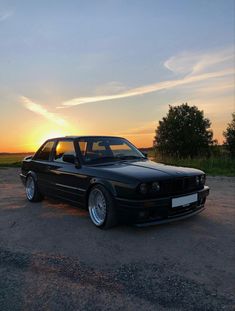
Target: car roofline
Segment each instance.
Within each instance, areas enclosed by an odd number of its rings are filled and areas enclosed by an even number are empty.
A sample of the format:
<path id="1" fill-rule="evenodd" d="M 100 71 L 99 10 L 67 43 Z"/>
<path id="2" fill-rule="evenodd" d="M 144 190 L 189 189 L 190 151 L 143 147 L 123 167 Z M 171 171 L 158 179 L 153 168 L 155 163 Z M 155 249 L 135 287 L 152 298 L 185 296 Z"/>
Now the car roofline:
<path id="1" fill-rule="evenodd" d="M 83 138 L 113 138 L 126 139 L 123 137 L 117 136 L 101 135 L 82 135 L 80 136 L 66 136 L 50 138 L 45 141 L 46 143 L 47 141 L 62 140 L 66 139 L 77 140 Z"/>

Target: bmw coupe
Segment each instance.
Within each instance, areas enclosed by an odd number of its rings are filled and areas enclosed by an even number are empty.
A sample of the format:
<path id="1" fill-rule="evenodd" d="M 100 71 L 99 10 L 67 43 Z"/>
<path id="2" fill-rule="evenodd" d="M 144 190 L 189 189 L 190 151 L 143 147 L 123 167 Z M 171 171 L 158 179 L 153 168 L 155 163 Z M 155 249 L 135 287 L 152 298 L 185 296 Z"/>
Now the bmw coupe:
<path id="1" fill-rule="evenodd" d="M 186 218 L 199 213 L 204 209 L 206 198 L 209 193 L 209 187 L 205 185 L 206 176 L 203 171 L 191 168 L 169 166 L 151 161 L 125 138 L 105 136 L 71 136 L 51 139 L 47 140 L 33 156 L 26 157 L 23 161 L 20 176 L 25 187 L 27 199 L 32 202 L 40 201 L 46 196 L 68 201 L 73 204 L 77 204 L 87 209 L 92 223 L 99 228 L 109 228 L 121 221 L 131 222 L 141 226 L 164 223 Z"/>

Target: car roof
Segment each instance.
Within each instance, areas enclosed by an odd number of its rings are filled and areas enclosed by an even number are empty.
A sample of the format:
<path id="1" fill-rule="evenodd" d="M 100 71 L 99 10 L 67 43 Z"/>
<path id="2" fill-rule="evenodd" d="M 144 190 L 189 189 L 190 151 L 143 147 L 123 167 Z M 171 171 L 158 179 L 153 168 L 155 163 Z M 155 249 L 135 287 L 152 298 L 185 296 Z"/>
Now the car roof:
<path id="1" fill-rule="evenodd" d="M 124 138 L 122 137 L 114 136 L 98 135 L 84 135 L 80 136 L 70 136 L 56 137 L 48 139 L 47 141 L 57 140 L 61 140 L 68 139 L 74 140 L 82 138 Z"/>

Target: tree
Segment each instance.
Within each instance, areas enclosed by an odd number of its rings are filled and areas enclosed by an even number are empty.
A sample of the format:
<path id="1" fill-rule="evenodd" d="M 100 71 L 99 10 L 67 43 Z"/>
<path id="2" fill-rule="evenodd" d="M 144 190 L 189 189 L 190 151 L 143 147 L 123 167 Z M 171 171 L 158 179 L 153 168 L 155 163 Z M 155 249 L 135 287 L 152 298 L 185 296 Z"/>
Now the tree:
<path id="1" fill-rule="evenodd" d="M 235 156 L 235 113 L 232 114 L 232 120 L 230 124 L 229 122 L 226 130 L 223 134 L 225 138 L 225 144 L 231 155 L 231 156 Z"/>
<path id="2" fill-rule="evenodd" d="M 168 115 L 161 120 L 156 130 L 155 143 L 158 150 L 162 155 L 166 155 L 180 157 L 194 157 L 200 155 L 209 155 L 209 146 L 213 144 L 213 133 L 210 129 L 211 122 L 206 118 L 204 118 L 204 113 L 195 106 L 190 106 L 186 103 L 181 105 L 173 107 L 174 106 L 169 106 Z"/>

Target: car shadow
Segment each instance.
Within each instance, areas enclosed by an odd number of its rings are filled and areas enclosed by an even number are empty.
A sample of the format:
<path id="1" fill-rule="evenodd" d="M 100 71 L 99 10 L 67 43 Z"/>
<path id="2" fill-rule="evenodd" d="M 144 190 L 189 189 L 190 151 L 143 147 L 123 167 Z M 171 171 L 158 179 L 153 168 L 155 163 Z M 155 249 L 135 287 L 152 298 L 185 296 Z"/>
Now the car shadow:
<path id="1" fill-rule="evenodd" d="M 42 209 L 39 218 L 54 218 L 71 217 L 75 217 L 79 219 L 83 219 L 85 220 L 96 229 L 94 225 L 92 225 L 89 218 L 89 214 L 87 210 L 75 205 L 67 204 L 69 203 L 62 202 L 53 198 L 46 198 L 40 204 Z M 160 232 L 171 229 L 176 228 L 180 228 L 183 226 L 193 226 L 195 222 L 197 222 L 203 218 L 203 215 L 199 214 L 200 215 L 195 215 L 191 218 L 163 224 L 156 224 L 140 227 L 136 224 L 126 223 L 120 223 L 116 226 L 108 230 L 110 230 L 125 233 L 131 233 L 129 232 L 136 233 L 150 233 L 156 231 Z"/>

